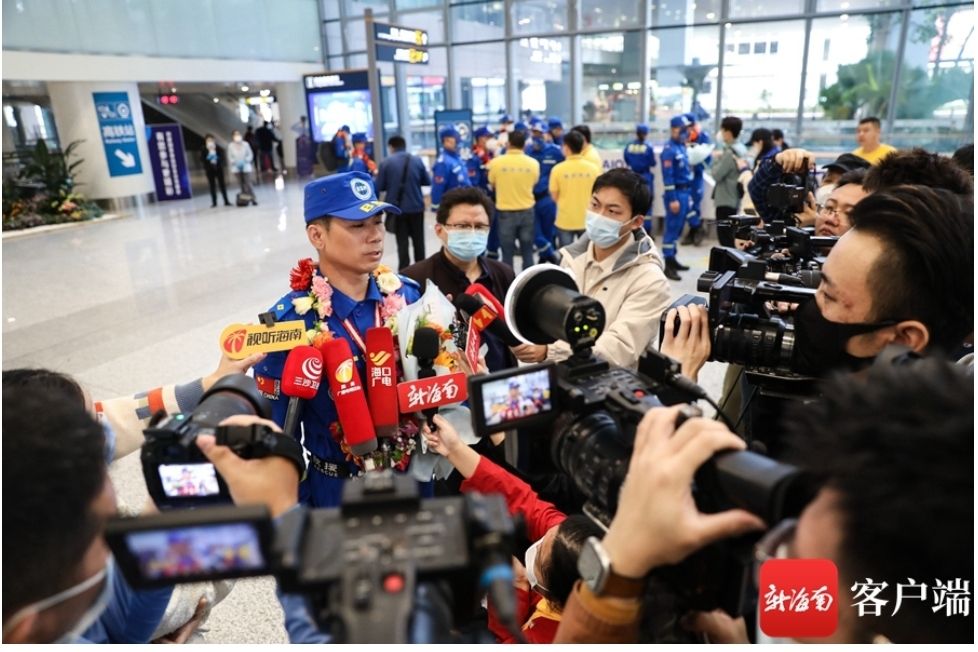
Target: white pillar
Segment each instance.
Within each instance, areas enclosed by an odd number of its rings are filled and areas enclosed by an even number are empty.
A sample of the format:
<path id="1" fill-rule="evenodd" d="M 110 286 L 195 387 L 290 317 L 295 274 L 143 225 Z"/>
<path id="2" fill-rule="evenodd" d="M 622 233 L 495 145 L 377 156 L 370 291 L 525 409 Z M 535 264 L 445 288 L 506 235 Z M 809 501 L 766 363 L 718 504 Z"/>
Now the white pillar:
<path id="1" fill-rule="evenodd" d="M 89 199 L 110 200 L 144 199 L 147 194 L 155 192 L 152 171 L 145 134 L 145 125 L 138 88 L 135 83 L 115 82 L 47 82 L 48 91 L 62 149 L 67 147 L 70 142 L 82 140 L 73 152 L 84 161 L 76 170 L 75 179 L 76 185 L 80 185 L 79 191 Z M 95 92 L 127 92 L 140 157 L 141 173 L 111 177 L 93 96 Z"/>
<path id="2" fill-rule="evenodd" d="M 278 82 L 275 86 L 280 119 L 279 134 L 283 141 L 283 151 L 287 168 L 294 170 L 296 163 L 296 140 L 298 133 L 292 131 L 292 126 L 299 122 L 300 116 L 308 116 L 305 101 L 305 94 L 302 82 Z"/>

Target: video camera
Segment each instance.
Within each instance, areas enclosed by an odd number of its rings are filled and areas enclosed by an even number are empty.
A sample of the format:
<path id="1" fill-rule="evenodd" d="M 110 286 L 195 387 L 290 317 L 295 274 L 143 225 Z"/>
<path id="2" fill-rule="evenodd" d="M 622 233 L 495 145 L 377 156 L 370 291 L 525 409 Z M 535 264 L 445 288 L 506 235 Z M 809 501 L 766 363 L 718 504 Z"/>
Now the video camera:
<path id="1" fill-rule="evenodd" d="M 156 516 L 112 519 L 106 530 L 106 539 L 128 582 L 137 589 L 226 578 L 273 575 L 284 592 L 305 594 L 315 623 L 336 642 L 363 643 L 449 642 L 449 634 L 457 623 L 468 622 L 482 592 L 488 588 L 500 613 L 515 612 L 510 561 L 515 526 L 502 496 L 473 494 L 421 500 L 415 480 L 387 471 L 369 474 L 357 482 L 345 482 L 342 507 L 330 509 L 295 508 L 273 522 L 266 508 L 253 506 L 228 506 L 164 512 Z"/>
<path id="2" fill-rule="evenodd" d="M 569 342 L 575 354 L 566 362 L 542 364 L 469 379 L 469 392 L 474 431 L 479 435 L 531 426 L 550 429 L 550 449 L 553 462 L 587 498 L 584 512 L 597 523 L 607 528 L 617 509 L 619 492 L 628 468 L 637 425 L 649 409 L 663 405 L 656 395 L 666 389 L 685 388 L 687 395 L 703 391 L 678 375 L 678 365 L 654 351 L 639 363 L 639 373 L 615 367 L 591 355 L 591 347 L 600 335 L 605 316 L 600 302 L 580 295 L 570 274 L 556 266 L 539 265 L 522 272 L 513 283 L 505 301 L 507 321 L 516 336 L 530 343 L 550 343 L 559 339 Z M 735 506 L 745 508 L 772 523 L 799 512 L 808 499 L 800 487 L 798 470 L 749 451 L 719 453 L 698 471 L 694 496 L 701 511 L 715 512 Z M 683 609 L 711 610 L 720 606 L 739 615 L 750 567 L 749 549 L 727 542 L 712 546 L 676 567 L 657 574 Z"/>
<path id="3" fill-rule="evenodd" d="M 717 231 L 720 247 L 714 247 L 711 253 L 709 269 L 713 271 L 725 271 L 735 269 L 748 260 L 763 260 L 769 272 L 793 275 L 811 274 L 820 270 L 828 253 L 838 238 L 831 236 L 815 236 L 812 229 L 788 225 L 782 220 L 774 220 L 761 227 L 761 218 L 755 216 L 737 215 L 717 220 Z M 808 287 L 817 287 L 817 281 L 812 286 L 802 281 Z"/>
<path id="4" fill-rule="evenodd" d="M 141 449 L 141 460 L 144 478 L 151 498 L 160 510 L 194 507 L 232 502 L 224 481 L 196 445 L 197 436 L 205 434 L 216 436 L 217 444 L 230 447 L 239 456 L 247 459 L 278 455 L 290 460 L 303 475 L 305 468 L 301 445 L 293 439 L 277 433 L 262 425 L 242 426 L 218 426 L 226 418 L 237 415 L 251 415 L 269 418 L 272 410 L 268 402 L 258 391 L 253 379 L 243 374 L 233 374 L 221 378 L 203 396 L 196 408 L 190 414 L 155 415 L 144 433 L 145 441 Z"/>
<path id="5" fill-rule="evenodd" d="M 797 222 L 794 214 L 804 212 L 809 193 L 813 193 L 817 187 L 817 181 L 809 160 L 805 158 L 802 164 L 802 170 L 801 174 L 783 173 L 779 181 L 768 187 L 766 194 L 766 201 L 771 210 L 776 212 L 778 216 L 793 224 Z"/>

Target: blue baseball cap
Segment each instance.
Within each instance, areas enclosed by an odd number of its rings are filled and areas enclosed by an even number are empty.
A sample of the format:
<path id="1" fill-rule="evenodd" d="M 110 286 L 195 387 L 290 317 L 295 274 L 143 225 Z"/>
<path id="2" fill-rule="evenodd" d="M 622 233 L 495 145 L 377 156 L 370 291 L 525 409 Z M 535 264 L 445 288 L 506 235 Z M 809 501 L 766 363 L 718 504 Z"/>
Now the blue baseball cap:
<path id="1" fill-rule="evenodd" d="M 556 117 L 552 117 L 548 119 L 548 126 L 550 129 L 561 128 L 562 130 L 563 126 L 562 121 Z"/>
<path id="2" fill-rule="evenodd" d="M 475 130 L 474 137 L 477 139 L 481 137 L 491 137 L 492 133 L 486 126 L 482 126 Z"/>
<path id="3" fill-rule="evenodd" d="M 340 131 L 347 132 L 345 133 L 350 133 L 350 127 L 347 125 L 342 125 L 340 129 Z"/>
<path id="4" fill-rule="evenodd" d="M 439 141 L 443 140 L 448 137 L 453 137 L 457 141 L 461 140 L 460 135 L 457 130 L 452 127 L 444 127 L 439 133 Z"/>
<path id="5" fill-rule="evenodd" d="M 636 124 L 636 132 L 644 135 L 649 133 L 649 128 L 647 124 L 643 123 Z"/>
<path id="6" fill-rule="evenodd" d="M 696 114 L 692 112 L 684 114 L 684 117 L 688 120 L 691 125 L 696 123 L 698 122 Z"/>
<path id="7" fill-rule="evenodd" d="M 388 203 L 378 201 L 373 182 L 368 174 L 361 172 L 348 172 L 335 174 L 317 179 L 307 184 L 304 189 L 304 218 L 306 223 L 327 216 L 356 221 L 362 221 L 383 211 L 388 211 L 400 215 L 400 209 Z"/>
<path id="8" fill-rule="evenodd" d="M 687 117 L 684 115 L 677 115 L 670 120 L 670 128 L 680 128 L 684 129 L 688 128 L 690 124 Z"/>
<path id="9" fill-rule="evenodd" d="M 530 129 L 533 131 L 538 131 L 542 132 L 545 131 L 545 126 L 543 121 L 539 118 L 535 118 L 530 121 Z"/>
<path id="10" fill-rule="evenodd" d="M 352 135 L 352 144 L 362 143 L 367 143 L 367 138 L 366 134 L 362 132 L 359 132 Z"/>
<path id="11" fill-rule="evenodd" d="M 521 121 L 515 123 L 514 130 L 519 131 L 527 131 L 527 126 L 525 122 Z"/>
<path id="12" fill-rule="evenodd" d="M 502 123 L 512 123 L 513 121 L 512 117 L 508 114 L 503 114 L 505 115 L 501 116 L 499 122 Z"/>

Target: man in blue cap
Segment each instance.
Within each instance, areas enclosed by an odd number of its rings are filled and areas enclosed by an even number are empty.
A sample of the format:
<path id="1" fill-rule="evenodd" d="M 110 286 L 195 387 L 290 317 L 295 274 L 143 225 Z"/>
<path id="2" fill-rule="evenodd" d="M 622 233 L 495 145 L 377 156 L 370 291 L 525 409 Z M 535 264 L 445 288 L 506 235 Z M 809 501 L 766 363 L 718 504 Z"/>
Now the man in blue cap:
<path id="1" fill-rule="evenodd" d="M 353 150 L 347 171 L 367 173 L 375 177 L 377 170 L 377 165 L 366 152 L 366 148 L 368 140 L 366 134 L 361 131 L 352 135 Z"/>
<path id="2" fill-rule="evenodd" d="M 559 147 L 563 144 L 563 125 L 561 120 L 556 117 L 552 117 L 547 120 L 549 141 Z"/>
<path id="3" fill-rule="evenodd" d="M 690 202 L 690 185 L 694 174 L 689 168 L 686 147 L 689 123 L 685 115 L 677 115 L 670 120 L 670 139 L 664 146 L 660 156 L 661 160 L 664 189 L 663 201 L 665 210 L 665 225 L 662 250 L 665 260 L 665 276 L 671 280 L 682 280 L 677 272 L 689 269 L 676 260 L 677 242 L 682 233 Z"/>
<path id="4" fill-rule="evenodd" d="M 360 172 L 347 172 L 319 178 L 304 186 L 304 211 L 307 237 L 318 258 L 302 260 L 290 274 L 291 291 L 269 308 L 276 321 L 304 320 L 312 346 L 320 347 L 327 339 L 342 338 L 348 341 L 361 379 L 366 379 L 364 344 L 367 330 L 380 325 L 394 307 L 414 303 L 422 294 L 416 282 L 380 267 L 385 241 L 384 211 L 401 213 L 397 207 L 378 200 L 370 176 Z M 339 506 L 344 480 L 359 473 L 362 462 L 341 446 L 341 425 L 325 376 L 317 395 L 308 401 L 302 413 L 302 443 L 308 454 L 309 468 L 300 486 L 300 501 L 314 507 Z M 287 352 L 269 353 L 254 369 L 256 383 L 261 393 L 272 402 L 274 421 L 283 426 L 289 398 L 281 393 L 281 380 Z"/>
<path id="5" fill-rule="evenodd" d="M 432 172 L 433 181 L 431 191 L 431 209 L 436 212 L 442 195 L 453 188 L 471 186 L 467 167 L 460 157 L 457 150 L 460 137 L 457 131 L 452 127 L 444 127 L 439 134 L 439 138 L 442 144 L 442 149 L 435 162 Z"/>
<path id="6" fill-rule="evenodd" d="M 472 150 L 472 156 L 466 161 L 470 185 L 482 189 L 487 195 L 489 194 L 488 181 L 488 174 L 485 167 L 492 158 L 492 156 L 487 147 L 487 142 L 492 135 L 491 131 L 485 126 L 476 129 L 473 134 L 475 141 Z"/>
<path id="7" fill-rule="evenodd" d="M 647 124 L 636 124 L 636 139 L 626 146 L 624 152 L 624 159 L 629 168 L 641 176 L 649 188 L 650 196 L 654 196 L 653 190 L 654 186 L 652 169 L 657 165 L 652 145 L 646 142 L 649 129 Z M 651 236 L 651 220 L 647 217 L 644 223 L 645 229 Z M 649 213 L 651 215 L 652 206 L 650 202 Z"/>
<path id="8" fill-rule="evenodd" d="M 530 125 L 532 137 L 527 146 L 525 152 L 539 163 L 540 177 L 533 189 L 534 199 L 534 244 L 540 262 L 556 262 L 557 258 L 554 246 L 556 235 L 555 225 L 557 208 L 549 192 L 550 173 L 553 167 L 564 160 L 563 152 L 559 146 L 545 140 L 544 122 L 540 119 L 535 119 Z"/>
<path id="9" fill-rule="evenodd" d="M 697 148 L 696 145 L 709 145 L 713 142 L 708 133 L 699 129 L 697 114 L 692 112 L 684 115 L 690 123 L 688 139 L 688 144 L 691 150 L 701 150 L 689 152 L 693 178 L 690 190 L 691 208 L 687 216 L 690 228 L 681 244 L 698 246 L 702 243 L 703 235 L 701 228 L 701 204 L 704 194 L 705 181 L 703 176 L 706 167 L 711 165 L 712 157 L 708 154 L 702 159 L 702 153 L 711 151 L 712 147 Z"/>

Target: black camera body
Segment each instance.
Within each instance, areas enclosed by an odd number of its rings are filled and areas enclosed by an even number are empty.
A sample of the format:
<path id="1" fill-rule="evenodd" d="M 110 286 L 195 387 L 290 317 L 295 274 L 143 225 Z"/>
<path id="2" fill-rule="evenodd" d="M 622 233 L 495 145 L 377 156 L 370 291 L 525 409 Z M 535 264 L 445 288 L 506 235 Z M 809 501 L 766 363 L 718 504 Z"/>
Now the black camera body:
<path id="1" fill-rule="evenodd" d="M 237 415 L 252 415 L 268 419 L 272 411 L 268 401 L 258 393 L 253 380 L 244 374 L 233 374 L 218 380 L 191 413 L 155 417 L 144 431 L 145 441 L 141 449 L 141 462 L 146 486 L 153 501 L 161 510 L 231 503 L 231 498 L 224 480 L 195 444 L 199 435 L 214 435 L 218 445 L 228 446 L 240 457 L 247 459 L 278 455 L 288 458 L 303 473 L 305 467 L 300 444 L 294 440 L 274 432 L 265 425 L 237 426 L 218 426 L 226 418 Z"/>
<path id="2" fill-rule="evenodd" d="M 783 173 L 778 183 L 769 186 L 765 196 L 769 208 L 783 219 L 795 223 L 794 214 L 804 212 L 809 193 L 813 193 L 817 187 L 817 179 L 811 169 L 811 165 L 807 157 L 802 164 L 802 170 L 801 174 Z"/>

